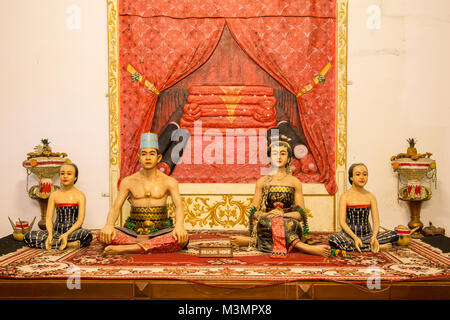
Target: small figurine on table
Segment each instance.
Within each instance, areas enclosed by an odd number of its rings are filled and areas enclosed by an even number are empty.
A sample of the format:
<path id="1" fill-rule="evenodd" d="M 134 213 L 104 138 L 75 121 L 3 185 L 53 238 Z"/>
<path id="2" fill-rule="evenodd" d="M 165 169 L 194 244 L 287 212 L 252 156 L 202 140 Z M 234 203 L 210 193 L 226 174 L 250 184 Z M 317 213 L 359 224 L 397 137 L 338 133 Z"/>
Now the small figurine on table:
<path id="1" fill-rule="evenodd" d="M 364 188 L 368 180 L 368 169 L 363 163 L 357 163 L 350 166 L 349 171 L 349 181 L 353 186 L 341 196 L 339 202 L 339 221 L 342 231 L 331 235 L 329 239 L 329 244 L 334 248 L 347 251 L 371 251 L 375 253 L 388 250 L 392 248 L 392 244 L 398 240 L 398 234 L 391 230 L 380 232 L 379 230 L 380 224 L 377 203 L 375 196 Z M 373 231 L 369 221 L 369 215 L 372 211 L 372 215 Z"/>
<path id="2" fill-rule="evenodd" d="M 59 248 L 61 250 L 68 248 L 76 248 L 88 246 L 92 239 L 91 231 L 81 228 L 84 221 L 86 201 L 84 194 L 74 186 L 78 178 L 78 169 L 76 165 L 72 163 L 68 163 L 61 166 L 60 171 L 60 175 L 61 189 L 52 192 L 49 198 L 46 216 L 46 230 L 32 231 L 25 234 L 24 241 L 30 247 L 50 250 Z M 53 220 L 55 208 L 56 206 L 56 220 L 54 224 Z"/>

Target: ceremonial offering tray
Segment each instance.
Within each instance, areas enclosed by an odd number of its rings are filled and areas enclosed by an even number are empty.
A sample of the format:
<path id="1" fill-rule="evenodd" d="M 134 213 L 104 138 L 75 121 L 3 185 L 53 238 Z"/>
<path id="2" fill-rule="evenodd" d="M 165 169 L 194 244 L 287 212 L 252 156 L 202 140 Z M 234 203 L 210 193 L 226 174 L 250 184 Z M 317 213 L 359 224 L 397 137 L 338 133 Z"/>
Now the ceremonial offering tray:
<path id="1" fill-rule="evenodd" d="M 407 139 L 409 145 L 406 153 L 400 153 L 391 157 L 391 164 L 393 169 L 398 175 L 398 200 L 408 201 L 410 210 L 411 219 L 407 226 L 417 232 L 410 234 L 414 238 L 418 238 L 422 237 L 421 231 L 423 224 L 420 220 L 420 212 L 422 201 L 426 201 L 432 198 L 431 182 L 436 182 L 436 161 L 430 158 L 432 154 L 428 152 L 424 153 L 418 153 L 415 147 L 417 140 L 413 138 Z M 427 180 L 430 186 L 423 185 Z"/>
<path id="2" fill-rule="evenodd" d="M 427 158 L 423 158 L 415 160 L 407 158 L 401 158 L 394 161 L 398 164 L 397 171 L 400 176 L 407 179 L 407 185 L 399 189 L 399 198 L 403 200 L 416 200 L 421 201 L 428 200 L 432 197 L 432 193 L 430 188 L 426 186 L 421 185 L 421 181 L 425 176 L 428 172 L 432 171 L 435 166 L 435 160 Z"/>
<path id="3" fill-rule="evenodd" d="M 414 201 L 420 201 L 429 200 L 432 195 L 430 188 L 422 185 L 421 181 L 426 177 L 431 180 L 435 179 L 436 162 L 431 157 L 432 153 L 427 152 L 422 154 L 418 153 L 415 147 L 417 140 L 412 138 L 407 139 L 409 146 L 406 153 L 400 153 L 391 157 L 391 164 L 395 172 L 397 172 L 399 176 L 399 180 L 404 177 L 407 181 L 406 186 L 400 187 L 398 195 L 399 199 L 407 201 L 413 200 Z"/>
<path id="4" fill-rule="evenodd" d="M 48 199 L 51 193 L 60 187 L 53 185 L 53 180 L 59 173 L 60 167 L 65 163 L 70 162 L 66 153 L 52 152 L 48 139 L 42 139 L 40 145 L 34 147 L 34 151 L 27 154 L 27 159 L 22 162 L 22 166 L 27 169 L 27 191 L 30 197 L 31 198 L 38 201 L 41 209 L 41 219 L 38 223 L 40 229 L 45 230 L 45 217 Z M 39 184 L 28 188 L 28 175 L 34 174 L 39 180 Z"/>

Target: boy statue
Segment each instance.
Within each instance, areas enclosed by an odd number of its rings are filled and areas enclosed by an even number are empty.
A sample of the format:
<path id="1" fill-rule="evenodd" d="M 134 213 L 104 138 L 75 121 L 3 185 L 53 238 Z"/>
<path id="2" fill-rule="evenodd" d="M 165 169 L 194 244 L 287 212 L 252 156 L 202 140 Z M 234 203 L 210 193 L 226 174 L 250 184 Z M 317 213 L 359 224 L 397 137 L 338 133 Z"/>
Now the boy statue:
<path id="1" fill-rule="evenodd" d="M 98 234 L 98 240 L 109 246 L 104 249 L 104 253 L 108 255 L 131 253 L 147 253 L 176 252 L 187 246 L 188 236 L 184 226 L 184 212 L 181 198 L 176 180 L 157 169 L 157 165 L 161 160 L 162 156 L 159 152 L 158 137 L 155 133 L 144 133 L 141 137 L 139 160 L 142 167 L 139 171 L 123 179 L 120 184 L 118 196 L 108 214 L 106 224 Z M 137 238 L 129 235 L 114 226 L 124 203 L 128 199 L 131 204 L 130 223 L 140 234 L 145 230 L 151 230 L 149 238 L 143 241 L 137 241 Z M 172 232 L 172 221 L 168 216 L 166 204 L 169 193 L 176 208 L 175 215 L 176 222 Z M 162 235 L 151 236 L 162 233 Z"/>

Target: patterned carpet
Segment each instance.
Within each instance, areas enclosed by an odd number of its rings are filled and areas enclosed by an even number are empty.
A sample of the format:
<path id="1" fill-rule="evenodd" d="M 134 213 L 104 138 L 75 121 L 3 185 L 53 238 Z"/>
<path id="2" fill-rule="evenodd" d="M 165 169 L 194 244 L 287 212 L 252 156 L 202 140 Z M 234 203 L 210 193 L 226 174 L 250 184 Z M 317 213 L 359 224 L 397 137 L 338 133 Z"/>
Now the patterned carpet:
<path id="1" fill-rule="evenodd" d="M 200 245 L 227 244 L 230 235 L 240 233 L 235 231 L 190 231 L 190 242 L 187 250 L 172 254 L 133 254 L 108 257 L 102 255 L 103 245 L 95 240 L 86 248 L 61 251 L 55 250 L 47 251 L 38 249 L 22 248 L 12 253 L 0 257 L 0 279 L 66 279 L 76 273 L 83 279 L 174 279 L 200 282 L 208 280 L 225 281 L 256 281 L 283 282 L 305 280 L 322 280 L 359 283 L 366 282 L 368 278 L 377 274 L 382 282 L 421 280 L 450 280 L 450 254 L 441 251 L 419 240 L 413 240 L 408 247 L 394 246 L 390 252 L 377 254 L 369 253 L 353 253 L 350 258 L 335 257 L 325 258 L 294 252 L 290 253 L 287 259 L 271 259 L 270 255 L 256 251 L 248 251 L 243 248 L 235 249 L 233 258 L 198 258 L 197 253 Z M 313 238 L 320 242 L 326 243 L 329 233 L 313 233 Z"/>

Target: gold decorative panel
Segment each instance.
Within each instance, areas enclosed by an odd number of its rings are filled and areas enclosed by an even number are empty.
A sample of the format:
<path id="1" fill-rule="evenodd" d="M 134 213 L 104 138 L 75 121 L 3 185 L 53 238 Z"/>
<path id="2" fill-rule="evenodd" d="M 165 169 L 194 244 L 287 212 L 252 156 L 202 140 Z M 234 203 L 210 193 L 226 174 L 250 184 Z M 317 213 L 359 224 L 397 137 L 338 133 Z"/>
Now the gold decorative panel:
<path id="1" fill-rule="evenodd" d="M 337 95 L 336 106 L 337 110 L 336 125 L 336 162 L 337 168 L 339 167 L 346 166 L 347 142 L 347 75 L 347 0 L 338 0 L 337 17 L 337 37 L 336 41 L 337 55 Z"/>
<path id="2" fill-rule="evenodd" d="M 214 228 L 218 227 L 229 228 L 248 227 L 248 211 L 251 206 L 252 196 L 228 195 L 216 196 L 184 196 L 183 200 L 185 212 L 185 222 L 193 228 L 200 227 L 200 228 L 205 227 Z"/>
<path id="3" fill-rule="evenodd" d="M 248 214 L 251 204 L 253 195 L 240 195 L 226 194 L 224 195 L 183 195 L 182 199 L 185 215 L 185 225 L 187 229 L 225 229 L 248 230 Z M 334 231 L 334 196 L 330 195 L 305 195 L 305 206 L 311 210 L 313 217 L 309 219 L 310 231 Z M 168 206 L 168 212 L 169 216 L 175 219 L 175 207 L 169 197 Z M 130 208 L 127 201 L 123 211 L 123 221 L 128 217 Z"/>
<path id="4" fill-rule="evenodd" d="M 337 78 L 336 123 L 336 182 L 338 187 L 338 191 L 334 196 L 335 205 L 334 206 L 334 224 L 333 229 L 338 230 L 339 228 L 336 208 L 338 208 L 338 201 L 340 197 L 346 190 L 347 182 L 345 178 L 346 174 L 347 156 L 347 75 L 348 21 L 348 0 L 337 0 L 337 30 L 336 34 Z"/>

